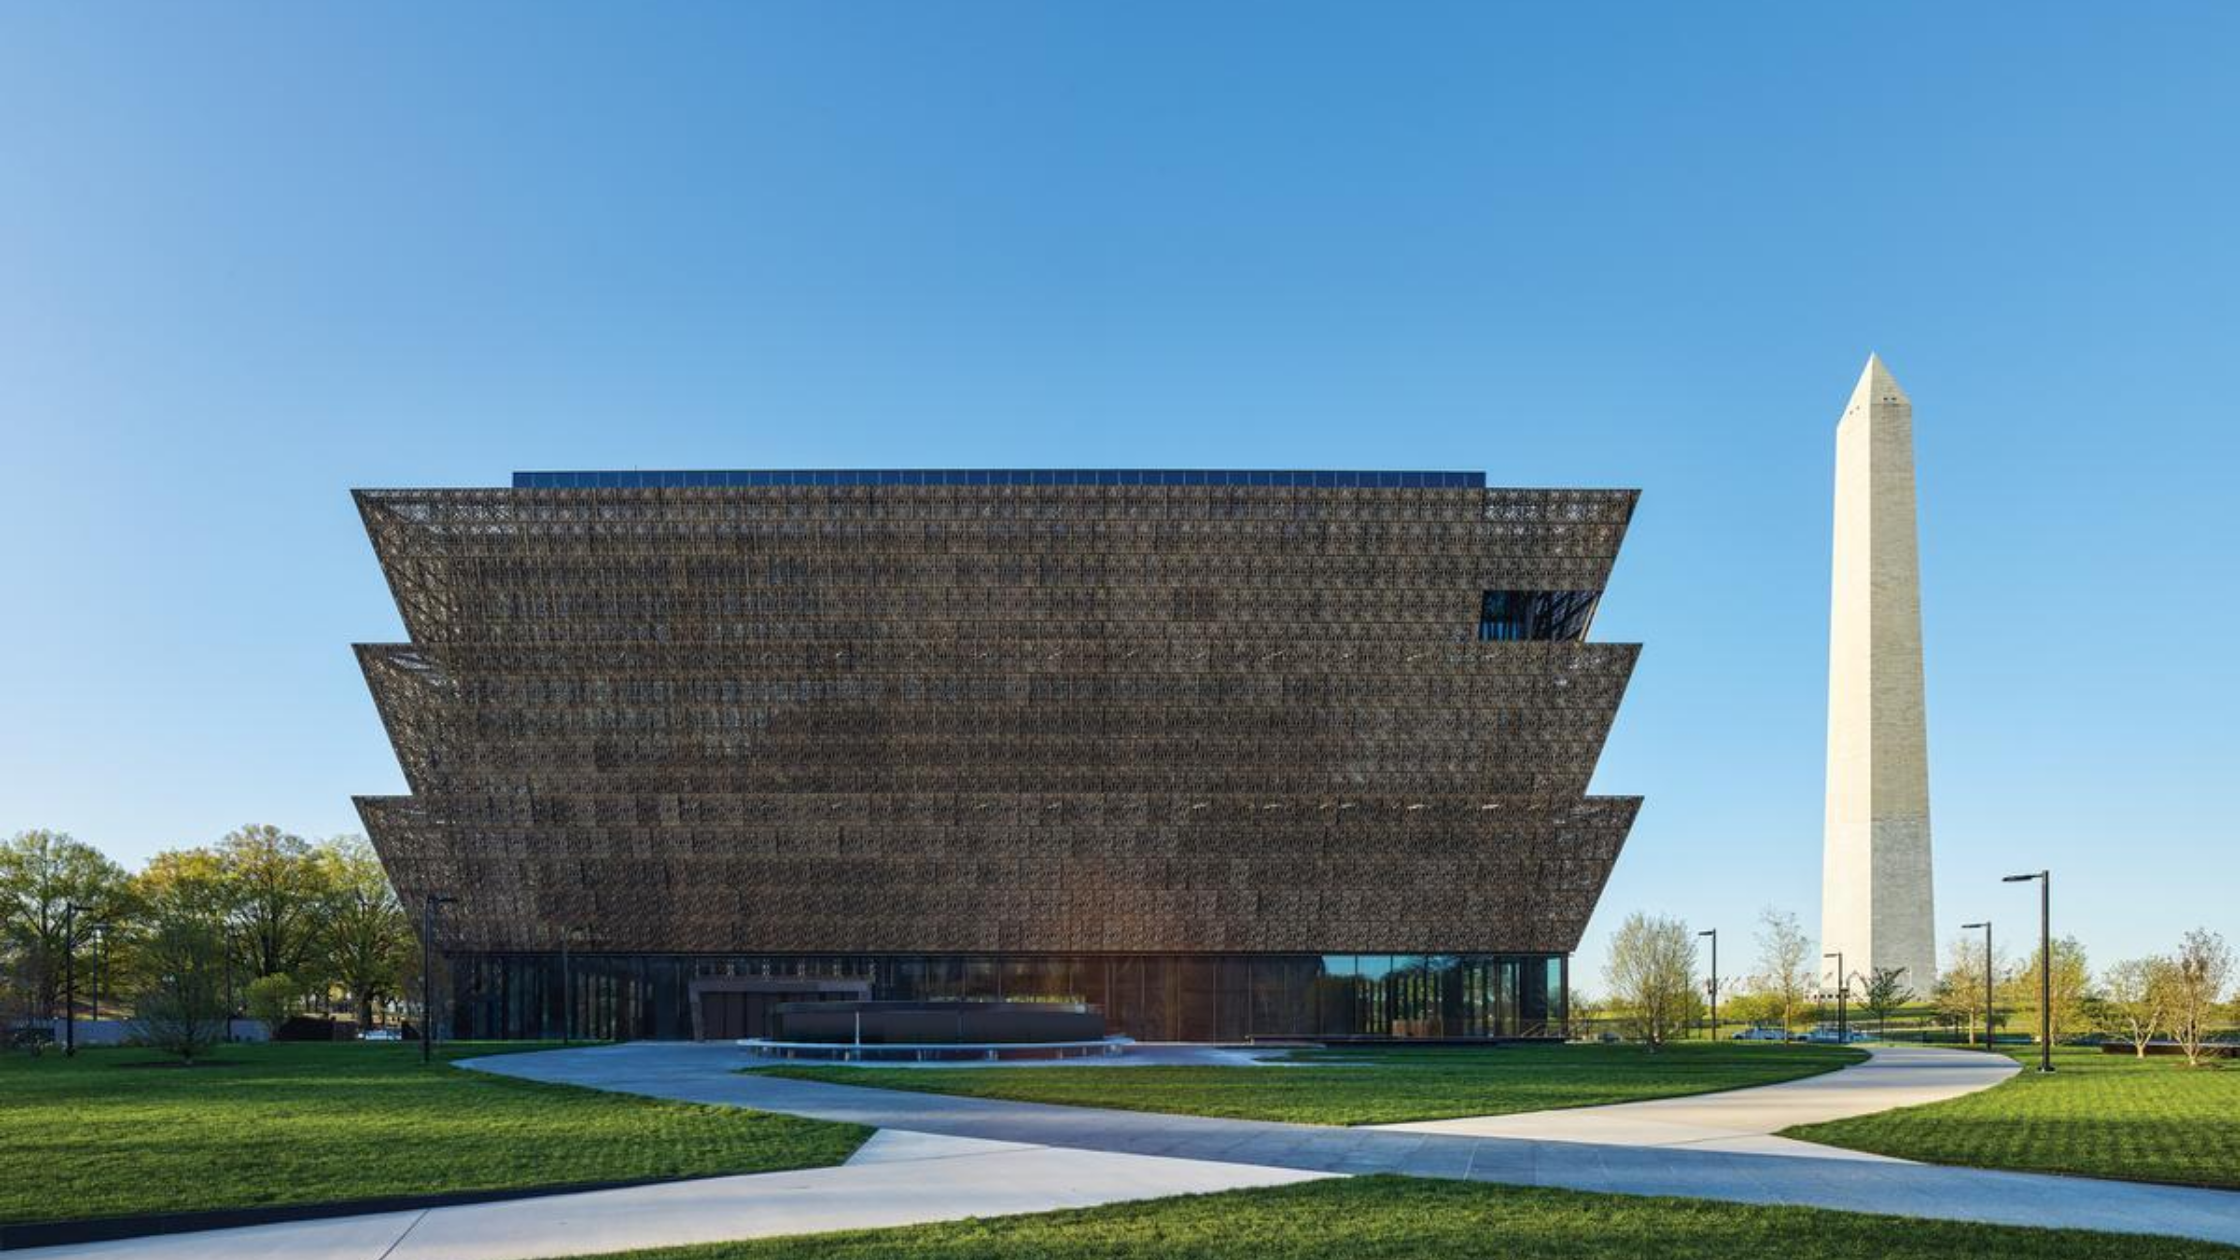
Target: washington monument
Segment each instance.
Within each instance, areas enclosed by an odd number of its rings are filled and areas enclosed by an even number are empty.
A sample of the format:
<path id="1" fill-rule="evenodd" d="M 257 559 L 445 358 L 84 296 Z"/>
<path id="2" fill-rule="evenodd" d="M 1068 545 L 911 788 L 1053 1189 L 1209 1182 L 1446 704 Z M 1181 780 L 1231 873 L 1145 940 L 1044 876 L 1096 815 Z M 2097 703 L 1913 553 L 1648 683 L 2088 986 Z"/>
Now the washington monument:
<path id="1" fill-rule="evenodd" d="M 1904 968 L 1903 983 L 1918 995 L 1932 991 L 1936 966 L 1911 402 L 1879 358 L 1871 355 L 1837 427 L 1822 922 L 1823 948 L 1842 953 L 1846 978 L 1856 984 L 1879 969 Z M 1834 981 L 1834 960 L 1827 960 L 1822 973 Z"/>

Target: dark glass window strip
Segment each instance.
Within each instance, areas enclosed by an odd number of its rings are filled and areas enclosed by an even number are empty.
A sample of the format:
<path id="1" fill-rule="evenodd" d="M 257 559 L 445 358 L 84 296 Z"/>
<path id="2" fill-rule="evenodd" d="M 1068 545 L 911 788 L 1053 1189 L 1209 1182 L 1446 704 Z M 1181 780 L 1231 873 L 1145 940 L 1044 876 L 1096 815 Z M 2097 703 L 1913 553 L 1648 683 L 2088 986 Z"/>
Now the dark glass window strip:
<path id="1" fill-rule="evenodd" d="M 565 973 L 575 988 L 572 1025 L 577 1036 L 598 1039 L 683 1039 L 692 1036 L 689 987 L 695 977 L 849 978 L 869 981 L 873 1000 L 982 1000 L 1087 1002 L 1103 1011 L 1109 1032 L 1143 1040 L 1232 1041 L 1255 1037 L 1454 1039 L 1540 1038 L 1561 1035 L 1564 1016 L 1563 956 L 1542 954 L 1332 955 L 1201 954 L 965 955 L 720 955 L 576 954 Z M 563 1028 L 562 964 L 558 954 L 449 954 L 452 981 L 446 1037 L 504 1039 L 555 1038 Z"/>

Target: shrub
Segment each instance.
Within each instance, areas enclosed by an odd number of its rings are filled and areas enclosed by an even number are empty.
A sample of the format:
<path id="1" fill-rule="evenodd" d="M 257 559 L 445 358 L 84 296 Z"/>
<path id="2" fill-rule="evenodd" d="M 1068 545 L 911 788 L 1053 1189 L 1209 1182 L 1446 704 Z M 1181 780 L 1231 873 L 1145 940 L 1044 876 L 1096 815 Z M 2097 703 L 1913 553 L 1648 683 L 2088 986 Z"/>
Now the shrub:
<path id="1" fill-rule="evenodd" d="M 270 1029 L 277 1031 L 300 1007 L 300 984 L 286 973 L 276 973 L 252 980 L 246 988 L 245 1001 L 250 1016 L 264 1023 Z"/>

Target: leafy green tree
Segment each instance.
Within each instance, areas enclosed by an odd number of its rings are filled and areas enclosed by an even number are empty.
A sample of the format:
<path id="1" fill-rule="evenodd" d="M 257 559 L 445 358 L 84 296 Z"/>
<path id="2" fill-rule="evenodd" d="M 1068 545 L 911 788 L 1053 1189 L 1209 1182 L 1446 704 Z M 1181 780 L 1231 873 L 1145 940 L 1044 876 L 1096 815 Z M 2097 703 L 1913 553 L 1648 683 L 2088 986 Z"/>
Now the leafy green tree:
<path id="1" fill-rule="evenodd" d="M 1604 976 L 1612 1004 L 1624 1012 L 1631 1030 L 1652 1052 L 1687 1029 L 1702 1006 L 1695 984 L 1695 943 L 1684 922 L 1636 912 L 1628 916 L 1612 939 Z"/>
<path id="2" fill-rule="evenodd" d="M 93 848 L 61 833 L 31 829 L 0 843 L 0 939 L 6 940 L 22 995 L 33 1012 L 49 1016 L 61 1013 L 66 933 L 74 929 L 65 907 L 78 906 L 74 927 L 81 944 L 90 924 L 127 919 L 132 908 L 131 886 L 125 871 Z"/>
<path id="3" fill-rule="evenodd" d="M 230 925 L 233 896 L 218 856 L 208 847 L 165 850 L 154 855 L 133 879 L 135 900 L 141 911 L 142 923 L 120 943 L 114 970 L 128 982 L 151 987 L 158 980 L 163 961 L 160 952 L 151 952 L 152 937 L 159 926 L 193 923 L 208 931 L 219 952 L 219 981 L 223 1004 L 229 1013 L 238 1009 L 239 990 L 249 977 L 246 958 L 234 958 L 234 933 Z"/>
<path id="4" fill-rule="evenodd" d="M 2072 936 L 2053 941 L 2051 1028 L 2052 1039 L 2057 1043 L 2085 1032 L 2091 1027 L 2089 996 L 2090 971 L 2084 946 Z M 2040 1024 L 2042 950 L 2034 950 L 2027 965 L 2011 977 L 2002 988 L 2001 1004 L 2027 1018 L 2027 1027 L 2036 1030 Z"/>
<path id="5" fill-rule="evenodd" d="M 330 889 L 323 944 L 325 975 L 348 995 L 356 1007 L 361 1028 L 371 1027 L 374 1005 L 401 992 L 417 963 L 417 938 L 409 918 L 395 894 L 377 855 L 362 836 L 340 836 L 319 846 L 319 856 L 327 864 Z"/>
<path id="6" fill-rule="evenodd" d="M 1891 1015 L 1914 1000 L 1916 995 L 1904 979 L 1905 968 L 1876 968 L 1867 977 L 1863 993 L 1863 1006 L 1877 1020 L 1877 1036 L 1886 1033 L 1888 1020 Z"/>
<path id="7" fill-rule="evenodd" d="M 249 825 L 223 838 L 214 849 L 230 920 L 236 932 L 238 944 L 252 976 L 302 973 L 316 957 L 320 946 L 323 914 L 333 890 L 329 867 L 304 839 L 268 825 Z"/>
<path id="8" fill-rule="evenodd" d="M 1985 1045 L 1990 1045 L 1991 1013 L 1986 1007 L 1985 967 L 1998 968 L 1997 959 L 1986 960 L 1983 943 L 1972 935 L 1961 935 L 1953 939 L 1932 1000 L 1939 1013 L 1968 1031 L 1971 1041 L 1978 1026 L 1986 1030 Z"/>
<path id="9" fill-rule="evenodd" d="M 151 922 L 187 917 L 216 923 L 226 918 L 231 910 L 231 894 L 219 858 L 209 848 L 163 850 L 153 856 L 134 878 L 135 896 Z"/>
<path id="10" fill-rule="evenodd" d="M 301 1009 L 303 989 L 300 983 L 285 973 L 276 973 L 250 981 L 246 991 L 246 1005 L 250 1017 L 263 1023 L 274 1032 Z"/>
<path id="11" fill-rule="evenodd" d="M 1763 1027 L 1780 1023 L 1784 1016 L 1783 1002 L 1779 995 L 1767 993 L 1753 985 L 1729 990 L 1722 998 L 1722 1015 L 1728 1021 L 1745 1025 Z"/>
<path id="12" fill-rule="evenodd" d="M 213 924 L 198 915 L 163 916 L 149 925 L 143 944 L 144 980 L 134 999 L 133 1037 L 144 1044 L 191 1061 L 226 1040 L 227 1006 L 223 977 L 225 964 L 223 938 Z"/>

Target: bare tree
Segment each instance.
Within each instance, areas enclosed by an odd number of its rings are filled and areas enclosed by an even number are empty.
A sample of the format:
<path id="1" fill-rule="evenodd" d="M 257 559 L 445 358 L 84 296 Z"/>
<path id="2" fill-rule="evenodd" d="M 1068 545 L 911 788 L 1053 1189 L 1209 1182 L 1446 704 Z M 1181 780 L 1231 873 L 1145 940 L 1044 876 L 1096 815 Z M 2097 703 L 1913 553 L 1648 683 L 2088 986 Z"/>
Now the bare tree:
<path id="1" fill-rule="evenodd" d="M 2190 1065 L 2199 1066 L 2203 1057 L 2207 1036 L 2226 988 L 2231 984 L 2235 967 L 2235 954 L 2219 935 L 2206 929 L 2196 929 L 2186 934 L 2176 955 L 2168 961 L 2169 1011 L 2168 1018 L 2173 1036 L 2185 1054 Z"/>
<path id="2" fill-rule="evenodd" d="M 1625 1011 L 1634 1033 L 1652 1052 L 1684 1031 L 1694 1018 L 1700 1002 L 1695 985 L 1695 942 L 1684 922 L 1636 912 L 1628 916 L 1613 938 L 1604 977 L 1613 1003 Z"/>
<path id="3" fill-rule="evenodd" d="M 1784 1031 L 1794 1026 L 1797 1011 L 1806 1005 L 1817 978 L 1812 943 L 1800 927 L 1794 914 L 1768 907 L 1762 912 L 1756 940 L 1759 948 L 1759 972 L 1754 981 L 1756 988 L 1780 1008 Z"/>
<path id="4" fill-rule="evenodd" d="M 2111 1028 L 2134 1046 L 2136 1056 L 2143 1058 L 2157 1031 L 2166 1027 L 2173 995 L 2170 959 L 2157 957 L 2123 960 L 2108 968 L 2103 977 L 2105 996 L 2104 1008 L 2110 1017 Z"/>

